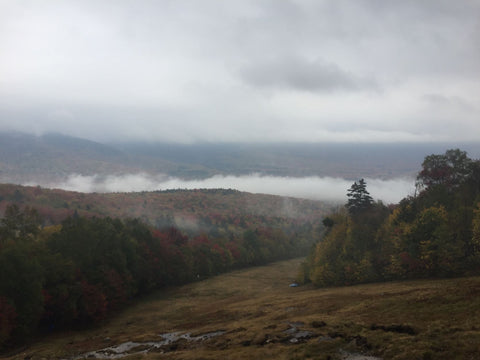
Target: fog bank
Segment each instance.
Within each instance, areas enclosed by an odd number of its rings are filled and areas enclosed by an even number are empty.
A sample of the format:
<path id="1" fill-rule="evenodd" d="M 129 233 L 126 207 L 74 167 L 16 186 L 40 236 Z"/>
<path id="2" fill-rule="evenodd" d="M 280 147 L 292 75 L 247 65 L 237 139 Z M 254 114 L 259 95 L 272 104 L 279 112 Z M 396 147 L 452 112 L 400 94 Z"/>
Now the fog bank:
<path id="1" fill-rule="evenodd" d="M 133 192 L 178 189 L 208 189 L 217 188 L 234 189 L 247 192 L 268 194 L 337 202 L 346 202 L 346 194 L 353 181 L 340 178 L 324 177 L 287 177 L 265 176 L 254 174 L 242 176 L 235 176 L 231 175 L 225 176 L 218 175 L 207 179 L 189 180 L 169 177 L 163 174 L 153 175 L 140 173 L 136 174 L 101 176 L 88 176 L 73 174 L 64 180 L 56 183 L 43 184 L 31 183 L 25 185 L 40 185 L 46 187 L 82 192 Z M 406 178 L 401 178 L 386 180 L 366 178 L 367 189 L 375 200 L 381 200 L 385 203 L 396 203 L 406 196 L 414 194 L 414 179 Z"/>

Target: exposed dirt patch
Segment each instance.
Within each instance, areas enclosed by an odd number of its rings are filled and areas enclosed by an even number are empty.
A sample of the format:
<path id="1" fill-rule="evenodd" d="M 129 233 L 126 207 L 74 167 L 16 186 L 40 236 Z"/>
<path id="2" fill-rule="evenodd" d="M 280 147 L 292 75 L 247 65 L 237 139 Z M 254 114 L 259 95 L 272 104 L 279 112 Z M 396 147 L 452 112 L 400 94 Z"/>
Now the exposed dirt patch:
<path id="1" fill-rule="evenodd" d="M 384 325 L 380 325 L 372 324 L 370 328 L 372 330 L 382 330 L 387 332 L 406 333 L 404 334 L 414 335 L 417 333 L 415 329 L 412 326 L 408 325 L 403 325 L 395 324 L 386 326 Z"/>

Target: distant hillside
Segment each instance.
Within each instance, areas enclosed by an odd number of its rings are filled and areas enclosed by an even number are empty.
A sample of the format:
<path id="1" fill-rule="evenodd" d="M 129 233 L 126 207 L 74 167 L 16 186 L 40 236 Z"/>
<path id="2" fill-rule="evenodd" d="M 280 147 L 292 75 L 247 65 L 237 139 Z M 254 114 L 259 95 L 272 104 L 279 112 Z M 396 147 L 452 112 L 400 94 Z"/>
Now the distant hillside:
<path id="1" fill-rule="evenodd" d="M 295 144 L 199 144 L 193 145 L 171 144 L 119 144 L 115 146 L 138 160 L 137 162 L 143 166 L 152 168 L 157 158 L 162 158 L 172 163 L 182 165 L 171 169 L 170 175 L 188 178 L 201 178 L 219 174 L 244 175 L 254 173 L 265 175 L 302 177 L 307 176 L 321 176 L 340 177 L 350 179 L 356 179 L 360 177 L 372 177 L 391 178 L 399 176 L 407 176 L 413 174 L 421 163 L 428 146 L 421 145 L 411 146 L 400 144 Z"/>
<path id="2" fill-rule="evenodd" d="M 72 173 L 89 174 L 99 173 L 103 174 L 131 172 L 137 169 L 128 165 L 127 156 L 120 151 L 108 146 L 87 140 L 59 135 L 47 135 L 39 137 L 20 133 L 0 133 L 0 178 L 2 182 L 23 183 L 34 179 L 40 181 L 49 181 L 67 176 Z"/>
<path id="3" fill-rule="evenodd" d="M 0 184 L 0 216 L 4 211 L 7 205 L 13 203 L 21 207 L 28 206 L 36 208 L 47 225 L 58 223 L 67 217 L 76 214 L 89 217 L 94 216 L 128 218 L 139 218 L 151 225 L 160 228 L 173 225 L 187 232 L 209 232 L 227 226 L 226 232 L 233 232 L 248 228 L 255 227 L 255 222 L 259 226 L 266 222 L 276 222 L 301 223 L 320 222 L 324 215 L 330 211 L 330 204 L 318 201 L 259 194 L 253 194 L 231 190 L 182 190 L 157 192 L 90 194 L 15 185 Z"/>
<path id="4" fill-rule="evenodd" d="M 18 133 L 0 133 L 0 182 L 5 183 L 29 184 L 34 183 L 42 184 L 57 183 L 72 174 L 91 175 L 113 175 L 142 173 L 163 174 L 184 179 L 202 179 L 217 175 L 246 175 L 254 173 L 265 175 L 298 177 L 313 176 L 341 177 L 350 180 L 355 180 L 362 177 L 387 179 L 414 175 L 420 166 L 426 154 L 442 152 L 449 148 L 461 147 L 474 157 L 480 157 L 480 144 L 345 144 L 296 144 L 292 143 L 244 144 L 206 143 L 200 144 L 122 143 L 102 144 L 88 140 L 60 135 L 35 136 Z"/>

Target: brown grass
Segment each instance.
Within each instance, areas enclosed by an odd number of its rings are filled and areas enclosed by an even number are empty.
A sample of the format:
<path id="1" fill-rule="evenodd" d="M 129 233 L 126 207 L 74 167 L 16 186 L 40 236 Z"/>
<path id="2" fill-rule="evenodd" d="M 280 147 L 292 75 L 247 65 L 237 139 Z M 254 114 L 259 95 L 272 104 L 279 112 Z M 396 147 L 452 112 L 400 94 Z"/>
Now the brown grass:
<path id="1" fill-rule="evenodd" d="M 64 358 L 128 341 L 159 341 L 159 334 L 176 331 L 198 334 L 218 330 L 226 330 L 225 334 L 200 343 L 182 342 L 162 353 L 132 355 L 124 359 L 334 359 L 340 357 L 339 350 L 373 355 L 388 359 L 480 359 L 480 277 L 427 281 L 429 280 L 375 284 L 339 288 L 317 289 L 310 286 L 291 288 L 287 285 L 295 278 L 301 258 L 261 267 L 237 271 L 196 283 L 159 292 L 143 299 L 97 328 L 86 331 L 72 332 L 46 336 L 12 358 Z M 290 343 L 285 332 L 293 322 L 302 322 L 297 328 L 314 332 L 313 338 L 294 344 Z"/>

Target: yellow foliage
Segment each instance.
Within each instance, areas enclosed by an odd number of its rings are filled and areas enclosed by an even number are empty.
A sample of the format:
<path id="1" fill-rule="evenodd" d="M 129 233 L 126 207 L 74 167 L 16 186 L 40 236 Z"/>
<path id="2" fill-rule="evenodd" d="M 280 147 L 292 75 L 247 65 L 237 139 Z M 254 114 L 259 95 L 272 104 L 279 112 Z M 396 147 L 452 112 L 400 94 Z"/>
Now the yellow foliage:
<path id="1" fill-rule="evenodd" d="M 41 240 L 45 240 L 47 239 L 53 234 L 61 231 L 62 227 L 63 226 L 59 224 L 57 225 L 53 225 L 42 228 L 39 234 L 39 239 Z"/>

